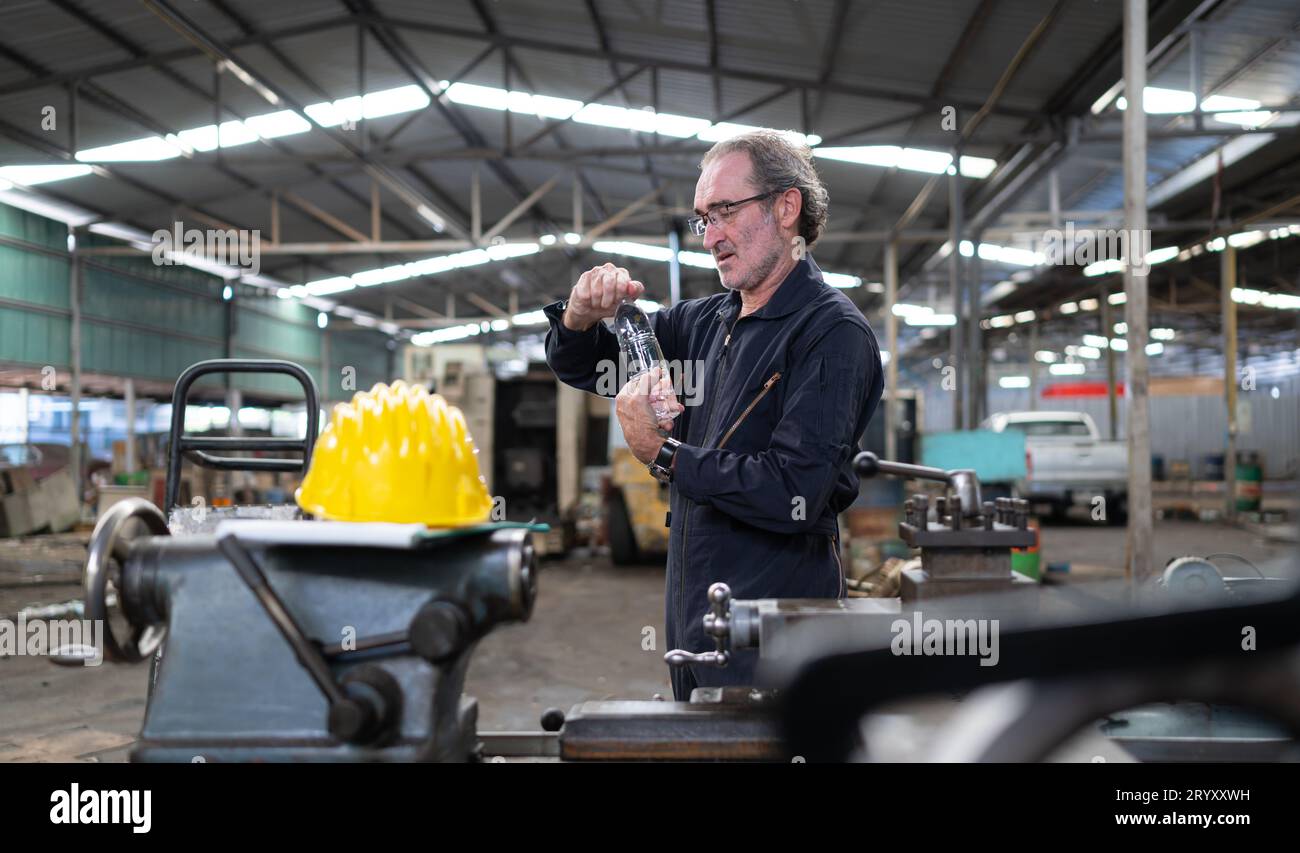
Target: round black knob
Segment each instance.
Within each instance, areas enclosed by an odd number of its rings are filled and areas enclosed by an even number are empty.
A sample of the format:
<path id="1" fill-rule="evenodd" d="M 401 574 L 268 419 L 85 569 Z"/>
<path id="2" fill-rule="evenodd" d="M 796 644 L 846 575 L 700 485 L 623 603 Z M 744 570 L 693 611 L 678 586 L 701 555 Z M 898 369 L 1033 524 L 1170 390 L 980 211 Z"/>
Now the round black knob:
<path id="1" fill-rule="evenodd" d="M 351 743 L 363 740 L 370 729 L 374 728 L 375 716 L 373 707 L 368 703 L 348 698 L 330 705 L 328 716 L 328 728 L 331 735 L 342 741 Z"/>
<path id="2" fill-rule="evenodd" d="M 857 475 L 867 477 L 875 476 L 879 470 L 879 460 L 875 453 L 868 451 L 862 451 L 855 458 L 853 464 L 854 470 Z"/>
<path id="3" fill-rule="evenodd" d="M 565 720 L 565 714 L 561 709 L 552 707 L 545 710 L 541 716 L 541 725 L 544 731 L 551 732 L 558 732 L 564 724 Z"/>
<path id="4" fill-rule="evenodd" d="M 413 649 L 420 656 L 432 662 L 448 660 L 461 650 L 469 637 L 470 620 L 461 607 L 447 601 L 431 601 L 423 606 L 412 620 L 409 630 L 410 642 Z"/>
<path id="5" fill-rule="evenodd" d="M 394 677 L 381 667 L 374 665 L 363 665 L 349 671 L 339 683 L 346 697 L 330 705 L 328 717 L 328 727 L 331 735 L 344 742 L 379 746 L 392 739 L 400 727 L 403 703 L 401 686 Z"/>

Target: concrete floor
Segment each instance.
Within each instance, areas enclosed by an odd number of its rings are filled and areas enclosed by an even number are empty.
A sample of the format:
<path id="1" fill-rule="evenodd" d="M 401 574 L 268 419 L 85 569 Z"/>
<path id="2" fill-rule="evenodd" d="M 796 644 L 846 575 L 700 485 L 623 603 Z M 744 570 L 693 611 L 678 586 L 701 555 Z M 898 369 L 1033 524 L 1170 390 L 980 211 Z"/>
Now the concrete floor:
<path id="1" fill-rule="evenodd" d="M 536 607 L 530 623 L 502 628 L 482 641 L 473 659 L 466 691 L 478 698 L 482 731 L 537 730 L 540 713 L 550 706 L 567 709 L 583 700 L 607 698 L 646 699 L 656 693 L 672 695 L 662 657 L 663 567 L 614 568 L 605 557 L 544 561 Z M 143 717 L 147 667 L 108 664 L 97 668 L 61 668 L 42 658 L 0 657 L 0 761 L 122 761 Z M 45 547 L 21 549 L 13 543 L 0 543 L 0 617 L 11 618 L 23 606 L 67 601 L 80 595 L 74 581 L 84 552 L 83 537 L 50 538 Z M 1180 554 L 1236 553 L 1273 572 L 1292 571 L 1295 545 L 1266 541 L 1255 533 L 1218 524 L 1190 522 L 1157 522 L 1155 552 L 1157 566 Z M 1113 576 L 1123 563 L 1124 529 L 1068 522 L 1043 528 L 1043 562 L 1070 562 L 1075 581 L 1085 581 L 1085 566 Z M 642 648 L 648 636 L 655 648 Z"/>

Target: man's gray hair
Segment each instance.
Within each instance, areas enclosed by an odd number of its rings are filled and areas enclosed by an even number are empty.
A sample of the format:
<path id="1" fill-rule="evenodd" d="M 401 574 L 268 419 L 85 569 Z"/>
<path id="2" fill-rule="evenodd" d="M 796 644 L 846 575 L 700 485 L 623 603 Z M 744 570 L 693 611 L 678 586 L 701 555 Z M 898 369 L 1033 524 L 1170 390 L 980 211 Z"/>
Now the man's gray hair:
<path id="1" fill-rule="evenodd" d="M 802 202 L 798 231 L 808 247 L 813 246 L 823 231 L 828 220 L 828 194 L 814 167 L 811 150 L 807 145 L 794 141 L 787 133 L 762 128 L 720 141 L 707 152 L 700 164 L 701 169 L 720 157 L 737 152 L 748 153 L 752 168 L 754 181 L 762 191 L 775 193 L 793 188 L 800 190 Z"/>

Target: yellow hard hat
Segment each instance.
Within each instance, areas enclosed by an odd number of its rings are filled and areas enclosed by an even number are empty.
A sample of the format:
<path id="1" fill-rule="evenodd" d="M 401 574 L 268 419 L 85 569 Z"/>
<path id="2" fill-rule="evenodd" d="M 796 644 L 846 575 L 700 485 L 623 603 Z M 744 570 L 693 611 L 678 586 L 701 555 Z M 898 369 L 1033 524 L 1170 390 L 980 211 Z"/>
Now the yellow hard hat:
<path id="1" fill-rule="evenodd" d="M 411 386 L 400 380 L 390 385 L 378 383 L 368 392 L 356 392 L 351 402 L 335 405 L 331 419 L 314 448 L 310 467 L 296 496 L 297 504 L 311 515 L 339 521 L 420 523 L 433 527 L 456 527 L 484 522 L 489 519 L 492 503 L 475 457 L 477 453 L 461 411 L 419 385 Z"/>

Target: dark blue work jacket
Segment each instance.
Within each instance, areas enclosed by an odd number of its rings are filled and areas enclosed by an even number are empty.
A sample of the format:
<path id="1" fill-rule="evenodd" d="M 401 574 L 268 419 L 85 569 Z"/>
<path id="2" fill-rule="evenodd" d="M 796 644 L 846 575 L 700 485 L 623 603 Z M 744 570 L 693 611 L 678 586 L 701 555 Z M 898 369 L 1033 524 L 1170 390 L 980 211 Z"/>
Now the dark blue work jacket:
<path id="1" fill-rule="evenodd" d="M 844 581 L 838 554 L 837 515 L 858 496 L 858 481 L 851 469 L 852 455 L 883 392 L 879 346 L 865 318 L 844 294 L 826 284 L 811 257 L 803 258 L 762 308 L 742 319 L 740 294 L 730 291 L 683 302 L 649 315 L 665 357 L 674 367 L 688 363 L 697 394 L 683 381 L 679 395 L 687 409 L 677 418 L 672 436 L 683 443 L 676 456 L 670 502 L 666 595 L 667 647 L 707 652 L 715 645 L 702 629 L 709 585 L 727 582 L 735 599 L 843 597 Z M 547 361 L 559 379 L 578 389 L 612 395 L 619 389 L 601 378 L 601 364 L 618 363 L 617 337 L 602 323 L 582 333 L 562 325 L 565 302 L 544 308 L 551 325 L 546 341 Z M 676 698 L 687 699 L 691 687 L 752 684 L 757 655 L 741 651 L 727 668 L 696 666 L 672 673 Z"/>

